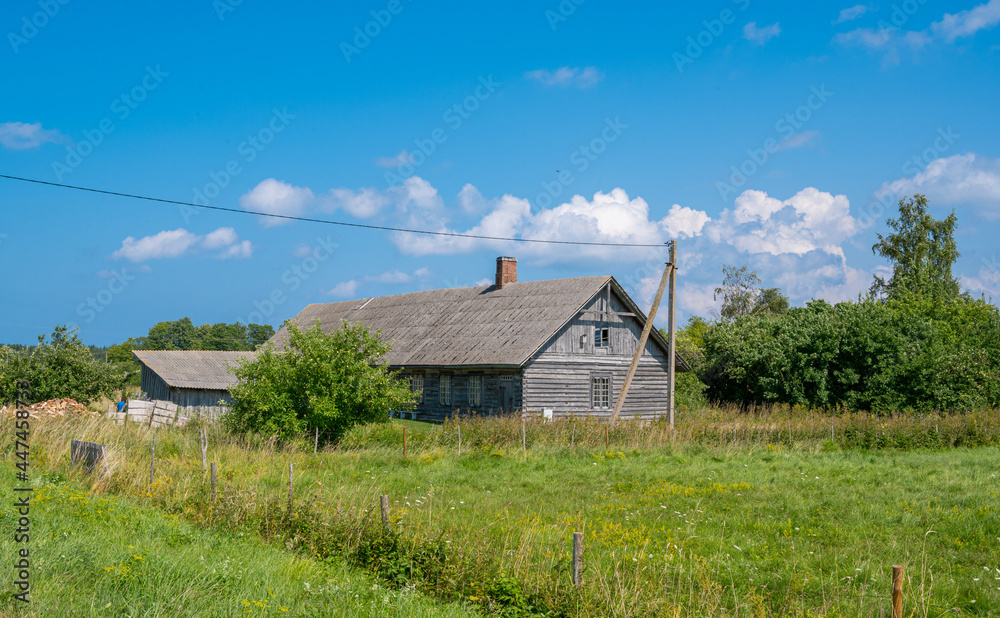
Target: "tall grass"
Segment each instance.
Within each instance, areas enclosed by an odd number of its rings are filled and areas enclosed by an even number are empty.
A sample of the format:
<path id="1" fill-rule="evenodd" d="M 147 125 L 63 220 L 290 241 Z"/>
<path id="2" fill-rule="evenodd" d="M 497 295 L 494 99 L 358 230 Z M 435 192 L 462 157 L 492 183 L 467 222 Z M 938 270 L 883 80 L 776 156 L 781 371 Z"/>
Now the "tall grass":
<path id="1" fill-rule="evenodd" d="M 209 460 L 219 463 L 219 500 L 211 504 L 208 478 L 202 467 L 196 428 L 156 430 L 157 473 L 149 487 L 150 429 L 95 420 L 53 419 L 37 424 L 34 465 L 46 474 L 67 474 L 79 483 L 93 482 L 68 469 L 69 441 L 75 437 L 109 444 L 111 475 L 94 483 L 94 492 L 136 497 L 200 526 L 253 535 L 321 561 L 340 555 L 396 586 L 411 585 L 444 599 L 464 598 L 497 615 L 637 616 L 642 615 L 870 615 L 886 609 L 890 564 L 903 563 L 907 570 L 906 603 L 914 615 L 940 615 L 941 611 L 984 612 L 1000 604 L 1000 549 L 997 482 L 1000 477 L 1000 450 L 964 447 L 1000 444 L 1000 425 L 994 412 L 928 417 L 881 418 L 771 409 L 742 414 L 716 408 L 678 417 L 677 425 L 621 423 L 612 428 L 594 420 L 460 419 L 433 428 L 407 423 L 409 457 L 402 457 L 402 426 L 397 423 L 372 425 L 350 432 L 339 447 L 312 454 L 312 439 L 286 444 L 262 438 L 231 437 L 209 426 Z M 572 586 L 570 541 L 573 530 L 585 532 L 584 585 Z M 378 495 L 390 495 L 390 530 L 384 532 L 378 506 Z M 287 510 L 288 463 L 295 469 L 295 508 Z"/>

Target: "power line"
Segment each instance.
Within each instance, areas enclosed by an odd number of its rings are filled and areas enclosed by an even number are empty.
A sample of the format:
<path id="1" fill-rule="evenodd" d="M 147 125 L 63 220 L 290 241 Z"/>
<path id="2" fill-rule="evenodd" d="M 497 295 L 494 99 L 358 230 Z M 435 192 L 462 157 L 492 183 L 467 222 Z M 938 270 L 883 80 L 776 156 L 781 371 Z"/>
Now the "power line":
<path id="1" fill-rule="evenodd" d="M 537 239 L 489 236 L 463 233 L 421 230 L 336 221 L 231 208 L 218 206 L 204 205 L 167 199 L 52 182 L 8 175 L 0 173 L 0 178 L 108 195 L 225 212 L 253 215 L 288 220 L 373 230 L 440 236 L 515 242 L 545 244 L 618 247 L 644 248 L 653 247 L 663 249 L 663 244 L 615 243 Z"/>

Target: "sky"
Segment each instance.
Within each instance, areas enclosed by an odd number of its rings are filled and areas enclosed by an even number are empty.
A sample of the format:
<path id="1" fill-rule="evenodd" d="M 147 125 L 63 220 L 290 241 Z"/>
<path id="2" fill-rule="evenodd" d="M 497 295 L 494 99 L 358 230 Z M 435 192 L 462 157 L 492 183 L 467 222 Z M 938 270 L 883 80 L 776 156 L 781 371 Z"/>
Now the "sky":
<path id="1" fill-rule="evenodd" d="M 492 282 L 496 256 L 516 256 L 520 281 L 612 274 L 646 311 L 667 258 L 666 241 L 678 241 L 678 319 L 715 316 L 723 266 L 748 264 L 768 287 L 780 287 L 796 306 L 818 297 L 833 302 L 856 299 L 889 264 L 871 251 L 903 196 L 926 194 L 934 217 L 958 214 L 956 275 L 971 293 L 1000 299 L 1000 3 L 905 0 L 877 4 L 725 1 L 692 3 L 604 3 L 593 0 L 487 3 L 382 0 L 342 3 L 212 0 L 133 3 L 106 9 L 72 0 L 8 0 L 0 20 L 0 175 L 231 209 L 209 210 L 0 178 L 0 343 L 32 343 L 61 323 L 76 328 L 87 344 L 108 345 L 142 334 L 159 321 L 190 317 L 195 324 L 241 321 L 278 325 L 310 304 Z M 411 234 L 258 216 L 247 211 L 385 227 L 509 238 L 650 246 L 565 245 Z"/>

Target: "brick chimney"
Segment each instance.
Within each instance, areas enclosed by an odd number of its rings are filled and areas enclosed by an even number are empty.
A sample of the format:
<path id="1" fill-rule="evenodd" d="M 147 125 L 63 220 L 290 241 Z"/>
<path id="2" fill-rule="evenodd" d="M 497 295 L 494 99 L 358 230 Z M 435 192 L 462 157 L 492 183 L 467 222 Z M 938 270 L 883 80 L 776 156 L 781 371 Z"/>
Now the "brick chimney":
<path id="1" fill-rule="evenodd" d="M 496 288 L 501 289 L 507 284 L 517 282 L 517 260 L 513 257 L 498 257 L 496 263 L 496 269 L 495 284 Z"/>

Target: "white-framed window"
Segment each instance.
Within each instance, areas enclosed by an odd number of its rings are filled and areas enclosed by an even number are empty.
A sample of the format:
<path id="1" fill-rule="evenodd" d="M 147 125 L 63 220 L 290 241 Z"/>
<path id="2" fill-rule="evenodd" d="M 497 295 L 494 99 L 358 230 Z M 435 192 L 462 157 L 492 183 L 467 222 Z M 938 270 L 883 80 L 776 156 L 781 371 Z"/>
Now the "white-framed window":
<path id="1" fill-rule="evenodd" d="M 482 404 L 482 375 L 469 375 L 469 405 L 474 407 Z"/>
<path id="2" fill-rule="evenodd" d="M 610 404 L 611 379 L 610 375 L 593 375 L 591 379 L 592 405 L 593 409 L 610 409 Z"/>
<path id="3" fill-rule="evenodd" d="M 413 392 L 418 393 L 417 403 L 423 403 L 424 375 L 421 373 L 415 373 L 410 378 L 410 390 Z"/>
<path id="4" fill-rule="evenodd" d="M 443 405 L 450 405 L 452 401 L 452 376 L 448 374 L 443 374 L 440 376 L 439 397 L 439 403 Z"/>
<path id="5" fill-rule="evenodd" d="M 594 342 L 595 348 L 608 348 L 609 346 L 610 327 L 595 327 L 594 334 Z"/>

